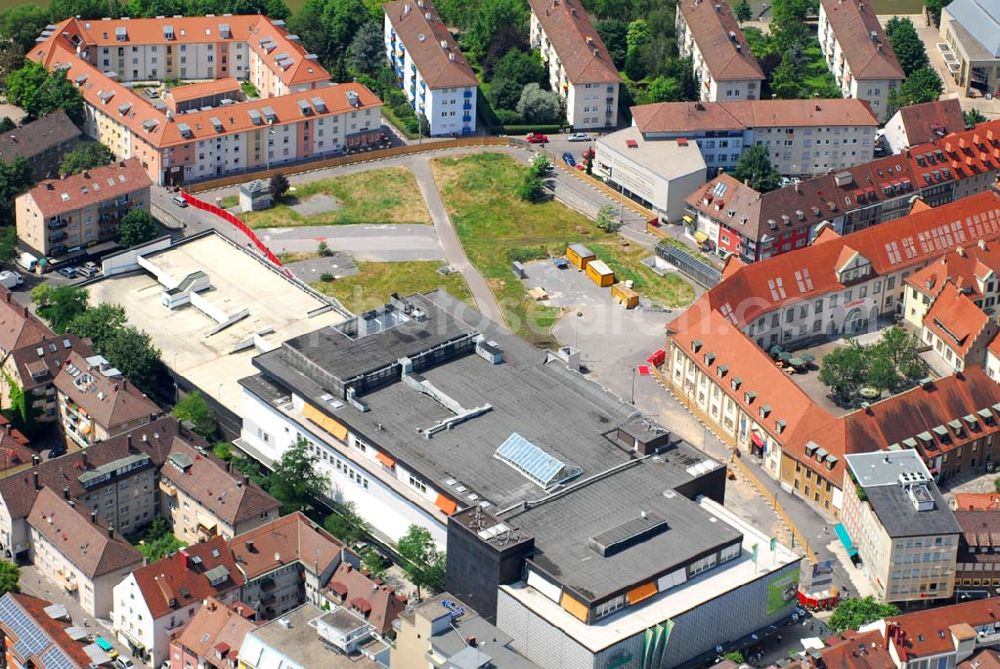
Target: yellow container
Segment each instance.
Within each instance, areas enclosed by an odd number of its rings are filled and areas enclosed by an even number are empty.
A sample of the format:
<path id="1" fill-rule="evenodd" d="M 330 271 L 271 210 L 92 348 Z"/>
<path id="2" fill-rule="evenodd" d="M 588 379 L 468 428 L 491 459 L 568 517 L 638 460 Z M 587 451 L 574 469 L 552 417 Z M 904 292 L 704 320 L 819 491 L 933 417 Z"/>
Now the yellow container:
<path id="1" fill-rule="evenodd" d="M 612 297 L 627 309 L 631 309 L 637 306 L 639 297 L 638 293 L 625 285 L 625 283 L 621 282 L 612 286 Z"/>
<path id="2" fill-rule="evenodd" d="M 569 262 L 579 269 L 585 269 L 588 263 L 596 258 L 595 254 L 586 247 L 581 244 L 571 244 L 566 251 L 566 257 Z"/>
<path id="3" fill-rule="evenodd" d="M 602 287 L 611 286 L 614 282 L 614 273 L 603 261 L 597 260 L 593 260 L 586 265 L 586 274 L 598 285 Z"/>

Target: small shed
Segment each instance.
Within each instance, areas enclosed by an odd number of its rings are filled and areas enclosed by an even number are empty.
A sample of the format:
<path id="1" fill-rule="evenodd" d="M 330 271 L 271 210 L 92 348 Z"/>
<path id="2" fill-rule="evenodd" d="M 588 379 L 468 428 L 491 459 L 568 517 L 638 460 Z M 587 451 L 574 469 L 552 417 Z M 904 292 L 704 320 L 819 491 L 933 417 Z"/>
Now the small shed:
<path id="1" fill-rule="evenodd" d="M 572 244 L 567 248 L 566 257 L 574 266 L 581 270 L 586 269 L 588 263 L 596 259 L 595 254 L 582 244 Z"/>
<path id="2" fill-rule="evenodd" d="M 240 185 L 239 192 L 239 202 L 241 210 L 245 212 L 250 211 L 256 211 L 270 208 L 272 204 L 272 200 L 269 181 L 262 180 L 258 179 L 251 182 Z"/>
<path id="3" fill-rule="evenodd" d="M 627 309 L 635 308 L 638 304 L 638 300 L 639 296 L 637 292 L 630 288 L 623 282 L 619 282 L 612 286 L 612 295 L 613 299 L 621 304 Z"/>
<path id="4" fill-rule="evenodd" d="M 597 260 L 592 260 L 586 264 L 586 273 L 596 284 L 602 287 L 612 286 L 615 280 L 614 273 L 603 261 Z"/>
<path id="5" fill-rule="evenodd" d="M 524 279 L 528 277 L 521 262 L 517 261 L 512 261 L 512 270 L 519 279 Z"/>
<path id="6" fill-rule="evenodd" d="M 527 291 L 530 298 L 535 301 L 540 301 L 548 299 L 549 295 L 545 289 L 541 287 L 533 287 Z"/>

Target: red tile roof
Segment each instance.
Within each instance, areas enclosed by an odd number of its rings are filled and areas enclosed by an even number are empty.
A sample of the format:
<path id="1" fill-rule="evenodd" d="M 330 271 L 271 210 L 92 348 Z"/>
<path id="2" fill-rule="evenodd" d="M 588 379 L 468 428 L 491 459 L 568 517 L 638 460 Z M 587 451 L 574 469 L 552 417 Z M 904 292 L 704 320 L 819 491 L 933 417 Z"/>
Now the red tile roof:
<path id="1" fill-rule="evenodd" d="M 974 511 L 985 510 L 1000 510 L 1000 494 L 990 493 L 955 493 L 955 503 L 956 509 L 961 509 Z"/>
<path id="2" fill-rule="evenodd" d="M 712 77 L 717 81 L 744 80 L 763 80 L 764 76 L 759 64 L 751 52 L 750 48 L 728 3 L 711 0 L 682 0 L 676 4 L 692 34 L 699 51 L 707 64 Z"/>
<path id="3" fill-rule="evenodd" d="M 591 22 L 586 9 L 579 0 L 529 0 L 532 12 L 536 16 L 543 31 L 550 41 L 566 72 L 567 79 L 574 85 L 585 84 L 615 84 L 620 82 L 620 76 L 602 39 Z"/>
<path id="4" fill-rule="evenodd" d="M 896 669 L 896 665 L 893 659 L 889 654 L 881 632 L 874 630 L 866 633 L 852 635 L 848 638 L 839 639 L 820 651 L 823 662 L 823 666 L 827 669 Z"/>
<path id="5" fill-rule="evenodd" d="M 923 322 L 924 327 L 931 331 L 959 356 L 964 357 L 990 321 L 990 317 L 974 304 L 972 300 L 959 289 L 954 283 L 949 281 L 933 302 Z"/>
<path id="6" fill-rule="evenodd" d="M 51 488 L 45 487 L 38 494 L 27 520 L 28 524 L 51 544 L 54 549 L 71 562 L 84 574 L 92 579 L 128 567 L 137 567 L 143 564 L 143 555 L 126 541 L 117 536 L 112 537 L 107 529 L 90 522 L 83 509 L 72 506 Z"/>
<path id="7" fill-rule="evenodd" d="M 159 407 L 119 373 L 115 376 L 106 376 L 111 370 L 104 359 L 98 356 L 89 358 L 94 364 L 74 350 L 54 381 L 55 387 L 84 410 L 96 424 L 110 431 L 148 416 L 154 417 L 161 412 Z M 105 362 L 98 362 L 97 358 Z"/>
<path id="8" fill-rule="evenodd" d="M 949 251 L 936 261 L 910 275 L 906 280 L 908 286 L 929 297 L 934 297 L 941 291 L 949 280 L 967 291 L 967 295 L 982 296 L 979 286 L 980 281 L 987 283 L 1000 268 L 1000 244 L 987 242 L 981 239 L 977 243 L 957 247 Z"/>
<path id="9" fill-rule="evenodd" d="M 200 607 L 175 642 L 199 658 L 205 658 L 209 666 L 224 666 L 216 658 L 217 652 L 228 658 L 232 649 L 239 649 L 247 633 L 253 630 L 258 626 L 231 609 L 214 597 L 209 597 L 204 605 Z"/>
<path id="10" fill-rule="evenodd" d="M 406 598 L 396 594 L 394 588 L 372 579 L 366 573 L 354 568 L 349 562 L 341 562 L 331 579 L 330 588 L 341 603 L 346 603 L 358 609 L 379 634 L 387 634 L 392 628 L 393 621 L 405 610 Z M 368 607 L 360 606 L 358 602 L 362 602 Z"/>
<path id="11" fill-rule="evenodd" d="M 984 599 L 973 600 L 951 605 L 923 610 L 886 619 L 887 623 L 897 624 L 904 634 L 901 641 L 892 641 L 897 649 L 903 651 L 899 656 L 906 661 L 955 651 L 951 626 L 964 623 L 973 627 L 992 626 L 1000 621 L 1000 597 L 991 597 Z"/>
<path id="12" fill-rule="evenodd" d="M 840 45 L 854 78 L 858 80 L 879 80 L 904 79 L 905 75 L 870 3 L 859 0 L 821 0 L 822 7 L 828 19 L 830 27 Z"/>
<path id="13" fill-rule="evenodd" d="M 118 198 L 125 194 L 149 187 L 152 183 L 141 163 L 136 157 L 121 162 L 95 168 L 61 179 L 51 179 L 40 182 L 23 196 L 33 200 L 44 217 L 55 216 Z"/>
<path id="14" fill-rule="evenodd" d="M 227 77 L 211 81 L 182 85 L 170 89 L 164 94 L 164 99 L 176 103 L 230 93 L 234 94 L 234 99 L 239 99 L 235 96 L 241 89 L 241 83 L 235 79 Z"/>
<path id="15" fill-rule="evenodd" d="M 635 124 L 642 133 L 670 132 L 674 133 L 716 130 L 738 130 L 747 128 L 864 126 L 877 127 L 878 122 L 866 101 L 854 99 L 795 100 L 776 100 L 701 102 L 667 102 L 633 106 L 630 110 Z"/>
<path id="16" fill-rule="evenodd" d="M 383 9 L 398 37 L 402 41 L 428 87 L 432 89 L 463 87 L 475 87 L 479 84 L 476 76 L 459 47 L 428 0 L 424 0 L 422 8 L 413 0 L 398 0 L 384 5 Z"/>
<path id="17" fill-rule="evenodd" d="M 215 597 L 239 589 L 245 581 L 240 569 L 224 537 L 217 536 L 205 542 L 194 544 L 166 558 L 137 569 L 133 575 L 153 618 L 158 619 L 174 611 L 199 602 L 208 597 Z M 228 577 L 216 585 L 211 583 L 205 572 L 222 566 L 228 573 Z"/>
<path id="18" fill-rule="evenodd" d="M 954 98 L 907 106 L 897 110 L 908 140 L 911 145 L 930 142 L 947 134 L 960 132 L 965 130 L 965 121 L 958 98 Z"/>
<path id="19" fill-rule="evenodd" d="M 20 347 L 9 353 L 17 372 L 19 384 L 24 391 L 51 384 L 69 355 L 74 351 L 86 356 L 94 355 L 88 344 L 73 334 L 68 332 L 63 335 L 51 335 L 37 342 Z"/>
<path id="20" fill-rule="evenodd" d="M 54 603 L 25 594 L 11 592 L 3 596 L 14 602 L 15 606 L 23 612 L 27 619 L 44 634 L 45 638 L 41 640 L 43 644 L 36 654 L 30 657 L 22 657 L 19 652 L 22 647 L 18 642 L 22 640 L 19 635 L 25 631 L 22 625 L 12 625 L 12 620 L 0 618 L 0 627 L 7 638 L 6 650 L 18 663 L 25 664 L 29 662 L 37 663 L 41 657 L 46 656 L 58 647 L 72 664 L 73 669 L 88 669 L 93 663 L 84 650 L 87 641 L 74 641 L 65 630 L 73 625 L 72 621 L 54 619 L 44 610 Z"/>
<path id="21" fill-rule="evenodd" d="M 342 557 L 342 551 L 346 550 L 343 544 L 300 512 L 295 512 L 234 537 L 230 543 L 231 550 L 247 579 L 253 579 L 290 563 L 300 562 L 309 569 L 318 568 L 321 572 L 334 565 L 338 564 Z"/>
<path id="22" fill-rule="evenodd" d="M 35 345 L 47 336 L 53 335 L 50 329 L 39 319 L 24 306 L 15 300 L 8 289 L 0 287 L 0 353 L 7 354 L 16 349 L 24 346 Z"/>

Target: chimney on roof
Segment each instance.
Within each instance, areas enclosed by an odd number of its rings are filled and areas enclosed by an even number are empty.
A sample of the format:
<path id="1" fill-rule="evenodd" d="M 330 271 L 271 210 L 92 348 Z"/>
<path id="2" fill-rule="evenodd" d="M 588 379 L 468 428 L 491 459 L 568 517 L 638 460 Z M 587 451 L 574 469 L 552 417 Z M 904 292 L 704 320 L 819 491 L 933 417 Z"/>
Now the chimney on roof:
<path id="1" fill-rule="evenodd" d="M 33 481 L 34 487 L 36 491 L 39 491 L 41 488 L 39 480 L 39 475 L 37 471 L 33 471 Z"/>
<path id="2" fill-rule="evenodd" d="M 108 535 L 109 535 L 109 539 L 114 539 L 115 529 L 113 525 L 109 525 L 107 529 Z"/>
<path id="3" fill-rule="evenodd" d="M 800 193 L 800 184 L 797 180 L 794 185 L 794 189 L 796 193 Z"/>
<path id="4" fill-rule="evenodd" d="M 36 466 L 40 464 L 40 456 L 37 454 L 33 454 L 32 457 L 32 466 Z"/>
<path id="5" fill-rule="evenodd" d="M 129 451 L 131 451 L 133 447 L 132 433 L 127 434 L 127 447 Z"/>
<path id="6" fill-rule="evenodd" d="M 65 500 L 69 500 L 70 498 L 70 493 L 69 488 L 68 486 L 64 486 L 63 491 L 63 496 Z"/>
<path id="7" fill-rule="evenodd" d="M 90 517 L 91 521 L 93 524 L 97 524 L 98 516 L 97 511 L 95 510 L 91 510 Z"/>
<path id="8" fill-rule="evenodd" d="M 253 539 L 248 539 L 245 544 L 248 551 L 252 553 L 256 552 L 254 541 Z"/>
<path id="9" fill-rule="evenodd" d="M 475 648 L 478 644 L 477 645 L 477 640 L 475 636 L 468 636 L 465 640 L 467 646 Z"/>

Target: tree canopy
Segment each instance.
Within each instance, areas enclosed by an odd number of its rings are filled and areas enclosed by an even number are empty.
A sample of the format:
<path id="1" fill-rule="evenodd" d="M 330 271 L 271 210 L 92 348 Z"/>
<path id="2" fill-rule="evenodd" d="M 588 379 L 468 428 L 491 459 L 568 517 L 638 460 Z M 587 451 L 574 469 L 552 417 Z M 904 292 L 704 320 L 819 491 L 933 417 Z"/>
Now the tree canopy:
<path id="1" fill-rule="evenodd" d="M 127 249 L 147 242 L 156 237 L 158 230 L 156 222 L 149 213 L 137 207 L 130 210 L 120 221 L 118 230 L 119 236 L 119 243 Z"/>
<path id="2" fill-rule="evenodd" d="M 160 560 L 186 546 L 186 544 L 175 537 L 167 520 L 161 516 L 156 516 L 148 526 L 136 548 L 144 555 L 148 564 Z"/>
<path id="3" fill-rule="evenodd" d="M 14 204 L 16 196 L 30 189 L 34 183 L 29 162 L 24 157 L 20 156 L 8 161 L 0 160 L 0 226 L 13 226 L 15 222 Z"/>
<path id="4" fill-rule="evenodd" d="M 276 463 L 272 472 L 266 479 L 266 490 L 280 502 L 282 515 L 307 509 L 315 498 L 325 495 L 329 481 L 316 465 L 319 459 L 308 450 L 308 442 L 301 438 L 290 448 L 284 452 L 280 460 Z"/>
<path id="5" fill-rule="evenodd" d="M 68 329 L 79 337 L 90 339 L 92 344 L 98 351 L 103 350 L 111 332 L 126 325 L 127 319 L 123 306 L 106 303 L 102 303 L 96 306 L 88 308 L 73 318 L 70 323 Z"/>
<path id="6" fill-rule="evenodd" d="M 973 126 L 977 124 L 985 122 L 989 119 L 980 111 L 977 109 L 973 108 L 963 112 L 964 122 L 966 126 Z"/>
<path id="7" fill-rule="evenodd" d="M 20 592 L 19 579 L 20 574 L 19 567 L 15 564 L 6 560 L 0 560 L 0 596 L 10 592 L 16 593 Z"/>
<path id="8" fill-rule="evenodd" d="M 366 521 L 358 514 L 354 502 L 336 502 L 334 506 L 334 511 L 324 520 L 324 528 L 334 536 L 350 547 L 362 541 L 367 537 L 371 529 Z"/>
<path id="9" fill-rule="evenodd" d="M 899 87 L 891 89 L 888 96 L 888 110 L 890 115 L 900 108 L 911 105 L 934 101 L 938 99 L 943 91 L 943 83 L 934 69 L 930 67 L 923 67 L 909 74 Z"/>
<path id="10" fill-rule="evenodd" d="M 554 92 L 542 90 L 537 83 L 530 83 L 523 88 L 516 108 L 517 112 L 526 123 L 548 124 L 557 122 L 562 114 L 561 102 L 559 96 Z"/>
<path id="11" fill-rule="evenodd" d="M 422 588 L 441 589 L 444 583 L 444 574 L 445 568 L 444 553 L 438 551 L 429 531 L 425 528 L 415 525 L 411 525 L 406 533 L 399 540 L 396 548 L 403 559 L 402 566 L 410 580 L 417 587 L 418 599 Z"/>
<path id="12" fill-rule="evenodd" d="M 849 629 L 856 629 L 868 623 L 900 614 L 899 608 L 893 604 L 884 604 L 877 601 L 871 595 L 862 599 L 853 598 L 842 600 L 835 609 L 829 621 L 829 626 L 834 632 L 839 633 Z"/>
<path id="13" fill-rule="evenodd" d="M 370 21 L 359 28 L 347 49 L 347 62 L 349 67 L 358 72 L 370 75 L 376 75 L 386 62 L 384 35 L 382 24 L 374 21 Z"/>
<path id="14" fill-rule="evenodd" d="M 66 77 L 65 70 L 54 70 L 50 72 L 42 65 L 29 60 L 19 69 L 10 73 L 6 78 L 8 99 L 13 103 L 21 107 L 33 118 L 39 118 L 52 111 L 62 109 L 74 124 L 82 126 L 84 115 L 84 108 L 82 94 Z"/>
<path id="15" fill-rule="evenodd" d="M 107 165 L 115 161 L 115 156 L 108 147 L 96 141 L 79 143 L 75 148 L 63 155 L 59 168 L 59 176 L 64 177 L 82 172 L 97 167 Z"/>
<path id="16" fill-rule="evenodd" d="M 53 331 L 60 334 L 66 331 L 68 325 L 78 316 L 87 310 L 88 292 L 84 289 L 68 285 L 55 286 L 51 284 L 43 283 L 33 288 L 31 293 L 38 315 L 47 320 Z"/>
<path id="17" fill-rule="evenodd" d="M 840 347 L 823 357 L 819 375 L 820 381 L 832 389 L 841 399 L 850 400 L 862 386 L 870 386 L 879 391 L 897 391 L 909 385 L 926 373 L 926 365 L 918 354 L 920 344 L 918 338 L 895 326 L 884 331 L 878 342 L 864 347 L 854 339 L 849 340 L 846 346 Z"/>
<path id="18" fill-rule="evenodd" d="M 918 70 L 929 66 L 929 60 L 923 43 L 910 19 L 894 16 L 886 23 L 885 32 L 891 45 L 904 72 L 909 75 Z"/>
<path id="19" fill-rule="evenodd" d="M 748 184 L 752 188 L 762 193 L 777 189 L 780 184 L 780 175 L 771 163 L 765 145 L 753 145 L 743 151 L 733 173 L 733 177 Z"/>
<path id="20" fill-rule="evenodd" d="M 206 438 L 211 438 L 217 433 L 218 427 L 215 413 L 202 395 L 200 391 L 194 390 L 183 397 L 175 404 L 172 413 L 179 420 L 183 422 L 190 422 L 193 426 L 193 430 L 198 434 Z"/>

